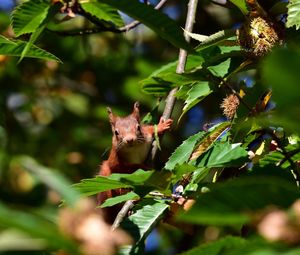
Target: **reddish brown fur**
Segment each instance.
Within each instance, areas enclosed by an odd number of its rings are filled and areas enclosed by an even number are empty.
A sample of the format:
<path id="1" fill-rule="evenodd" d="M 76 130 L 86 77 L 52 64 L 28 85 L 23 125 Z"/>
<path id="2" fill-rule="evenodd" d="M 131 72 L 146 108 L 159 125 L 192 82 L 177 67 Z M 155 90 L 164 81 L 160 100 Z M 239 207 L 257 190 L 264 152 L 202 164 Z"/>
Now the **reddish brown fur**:
<path id="1" fill-rule="evenodd" d="M 112 147 L 108 159 L 101 164 L 99 175 L 104 176 L 108 176 L 114 173 L 131 173 L 140 168 L 147 169 L 145 162 L 152 144 L 155 130 L 153 125 L 140 125 L 139 108 L 138 102 L 134 104 L 133 112 L 129 115 L 125 117 L 120 117 L 113 114 L 110 108 L 108 108 L 109 119 L 112 129 L 113 134 L 112 141 Z M 118 189 L 100 193 L 98 196 L 98 203 L 101 204 L 108 198 L 109 198 L 126 193 L 126 190 L 122 189 Z M 157 126 L 157 131 L 159 135 L 169 129 L 172 123 L 172 119 L 164 120 L 161 118 L 159 123 Z M 114 208 L 108 208 L 106 214 L 109 216 L 108 221 L 112 222 L 118 210 Z"/>

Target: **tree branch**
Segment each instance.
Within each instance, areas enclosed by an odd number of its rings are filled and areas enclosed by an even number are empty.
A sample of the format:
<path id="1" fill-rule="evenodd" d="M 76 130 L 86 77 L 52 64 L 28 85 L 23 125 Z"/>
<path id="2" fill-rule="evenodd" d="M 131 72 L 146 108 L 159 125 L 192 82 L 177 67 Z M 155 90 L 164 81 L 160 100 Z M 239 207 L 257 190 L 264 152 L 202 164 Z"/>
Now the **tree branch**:
<path id="1" fill-rule="evenodd" d="M 188 6 L 187 17 L 185 25 L 185 31 L 190 32 L 192 32 L 193 26 L 194 25 L 198 0 L 189 0 Z M 168 119 L 171 115 L 176 101 L 175 95 L 178 89 L 174 87 L 169 93 L 166 99 L 166 103 L 162 116 L 164 119 Z M 180 49 L 179 54 L 178 62 L 176 70 L 177 75 L 178 74 L 183 74 L 185 70 L 185 66 L 187 58 L 187 51 Z M 153 162 L 156 156 L 158 147 L 157 146 L 156 142 L 154 140 L 152 148 L 151 157 L 151 158 Z M 185 38 L 188 43 L 190 41 L 190 37 L 185 32 L 184 34 Z"/>

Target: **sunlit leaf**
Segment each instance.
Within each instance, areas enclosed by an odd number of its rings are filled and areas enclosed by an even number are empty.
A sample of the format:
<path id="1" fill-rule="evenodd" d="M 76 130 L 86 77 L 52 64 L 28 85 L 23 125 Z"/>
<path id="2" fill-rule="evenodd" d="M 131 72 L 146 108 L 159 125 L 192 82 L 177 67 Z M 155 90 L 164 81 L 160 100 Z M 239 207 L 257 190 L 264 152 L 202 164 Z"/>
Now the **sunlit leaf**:
<path id="1" fill-rule="evenodd" d="M 98 176 L 94 178 L 80 180 L 82 182 L 72 185 L 84 195 L 87 196 L 93 195 L 101 192 L 113 189 L 124 188 L 133 188 L 136 193 L 144 195 L 149 191 L 155 189 L 163 190 L 167 188 L 170 182 L 171 173 L 164 171 L 159 172 L 157 171 L 145 171 L 140 169 L 131 174 L 125 174 L 115 173 L 107 177 L 102 176 Z"/>
<path id="2" fill-rule="evenodd" d="M 205 134 L 199 142 L 199 144 L 191 156 L 190 159 L 193 160 L 197 158 L 210 148 L 210 147 L 222 134 L 226 129 L 230 127 L 230 122 L 225 122 L 218 124 L 209 129 L 210 130 L 206 133 Z"/>
<path id="3" fill-rule="evenodd" d="M 171 170 L 175 169 L 174 168 L 177 164 L 181 164 L 188 161 L 192 152 L 193 152 L 194 147 L 199 140 L 205 133 L 204 131 L 201 131 L 196 134 L 192 136 L 191 136 L 187 139 L 179 146 L 176 149 L 172 154 L 169 159 L 166 163 L 165 165 L 165 169 Z"/>
<path id="4" fill-rule="evenodd" d="M 290 0 L 287 6 L 288 10 L 288 15 L 286 25 L 286 27 L 291 27 L 296 26 L 297 31 L 300 27 L 300 0 Z"/>
<path id="5" fill-rule="evenodd" d="M 231 60 L 229 57 L 228 59 L 214 66 L 209 66 L 208 69 L 214 76 L 222 78 L 223 77 L 228 73 L 231 62 Z"/>
<path id="6" fill-rule="evenodd" d="M 17 36 L 27 33 L 32 33 L 20 56 L 20 61 L 25 57 L 33 45 L 33 44 L 44 30 L 47 24 L 54 16 L 59 10 L 61 6 L 60 4 L 51 5 L 48 1 L 44 0 L 32 0 L 23 3 L 17 7 L 12 16 L 12 22 L 14 30 Z"/>
<path id="7" fill-rule="evenodd" d="M 198 34 L 194 33 L 192 33 L 184 29 L 184 31 L 187 35 L 193 39 L 197 40 L 201 42 L 202 42 L 208 39 L 209 36 L 205 35 Z"/>
<path id="8" fill-rule="evenodd" d="M 10 40 L 0 35 L 0 55 L 16 56 L 20 57 L 24 51 L 25 48 L 27 44 L 26 42 L 19 40 Z M 61 62 L 61 60 L 52 54 L 34 45 L 32 45 L 30 49 L 26 52 L 25 57 L 33 58 L 37 58 L 46 60 L 50 60 L 58 62 Z"/>
<path id="9" fill-rule="evenodd" d="M 147 204 L 143 204 L 141 208 L 136 210 L 133 214 L 124 220 L 121 224 L 121 228 L 128 232 L 134 239 L 135 243 L 131 250 L 132 252 L 139 246 L 141 242 L 143 242 L 148 235 L 159 222 L 162 218 L 164 214 L 167 210 L 169 206 L 162 202 L 158 202 L 153 200 Z"/>
<path id="10" fill-rule="evenodd" d="M 113 180 L 117 180 L 122 182 L 136 187 L 139 186 L 146 188 L 147 187 L 152 187 L 157 189 L 162 190 L 166 189 L 168 187 L 170 180 L 171 174 L 170 172 L 162 171 L 145 171 L 141 169 L 138 170 L 131 174 L 113 174 L 109 177 Z"/>
<path id="11" fill-rule="evenodd" d="M 187 93 L 187 98 L 184 103 L 184 107 L 181 116 L 180 114 L 179 122 L 181 119 L 186 113 L 189 110 L 194 106 L 201 101 L 207 96 L 213 92 L 213 91 L 210 86 L 208 81 L 198 81 L 200 82 L 195 82 L 191 87 Z"/>
<path id="12" fill-rule="evenodd" d="M 80 4 L 83 9 L 87 12 L 96 17 L 100 20 L 103 20 L 107 22 L 111 22 L 115 24 L 117 26 L 123 26 L 124 24 L 123 20 L 122 19 L 116 9 L 111 7 L 111 6 L 100 2 L 95 0 L 79 0 Z"/>
<path id="13" fill-rule="evenodd" d="M 218 143 L 216 144 L 203 154 L 199 157 L 197 159 L 197 166 L 200 167 L 204 167 L 208 168 L 215 167 L 238 166 L 242 165 L 248 161 L 248 154 L 246 150 L 239 145 L 241 144 L 231 144 L 227 142 L 223 143 Z"/>
<path id="14" fill-rule="evenodd" d="M 196 47 L 196 51 L 199 52 L 209 47 L 220 44 L 221 46 L 225 40 L 236 36 L 236 30 L 234 29 L 230 29 L 228 30 L 223 30 L 210 35 L 204 40 Z M 204 39 L 204 38 L 205 37 L 201 38 Z"/>
<path id="15" fill-rule="evenodd" d="M 79 191 L 82 195 L 87 196 L 97 194 L 104 191 L 121 188 L 132 188 L 132 186 L 128 185 L 116 180 L 109 179 L 108 177 L 98 176 L 97 177 L 88 179 L 84 179 L 79 183 L 73 185 L 74 188 Z"/>
<path id="16" fill-rule="evenodd" d="M 101 208 L 113 206 L 117 204 L 125 202 L 129 200 L 132 200 L 139 199 L 139 197 L 137 193 L 131 191 L 123 195 L 118 196 L 106 199 L 104 203 L 100 206 Z"/>
<path id="17" fill-rule="evenodd" d="M 12 16 L 12 23 L 13 29 L 17 37 L 18 36 L 28 33 L 32 33 L 36 31 L 36 30 L 42 23 L 47 16 L 49 8 L 51 6 L 49 2 L 45 0 L 31 0 L 29 1 L 23 2 L 22 4 L 18 5 L 16 9 L 13 11 Z"/>

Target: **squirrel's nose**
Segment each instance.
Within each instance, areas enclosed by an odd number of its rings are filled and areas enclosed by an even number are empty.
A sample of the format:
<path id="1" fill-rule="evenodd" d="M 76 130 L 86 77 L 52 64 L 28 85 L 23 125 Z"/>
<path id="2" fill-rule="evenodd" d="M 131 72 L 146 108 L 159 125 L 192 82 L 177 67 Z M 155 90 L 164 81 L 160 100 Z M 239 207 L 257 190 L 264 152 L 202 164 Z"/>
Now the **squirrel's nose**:
<path id="1" fill-rule="evenodd" d="M 127 136 L 125 139 L 126 143 L 131 144 L 135 141 L 135 137 L 133 136 Z"/>

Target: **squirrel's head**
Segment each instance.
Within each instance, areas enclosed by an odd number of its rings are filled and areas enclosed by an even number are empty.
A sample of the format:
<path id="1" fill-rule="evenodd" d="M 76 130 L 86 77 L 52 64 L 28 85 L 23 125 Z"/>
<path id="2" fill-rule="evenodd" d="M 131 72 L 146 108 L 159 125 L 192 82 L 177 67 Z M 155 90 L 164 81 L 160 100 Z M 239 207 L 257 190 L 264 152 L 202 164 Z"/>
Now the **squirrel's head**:
<path id="1" fill-rule="evenodd" d="M 132 145 L 139 141 L 139 139 L 142 135 L 140 123 L 139 102 L 134 103 L 134 104 L 132 113 L 125 117 L 121 117 L 116 115 L 112 112 L 111 108 L 107 108 L 109 119 L 111 126 L 113 134 L 113 138 L 114 138 L 118 145 Z"/>

